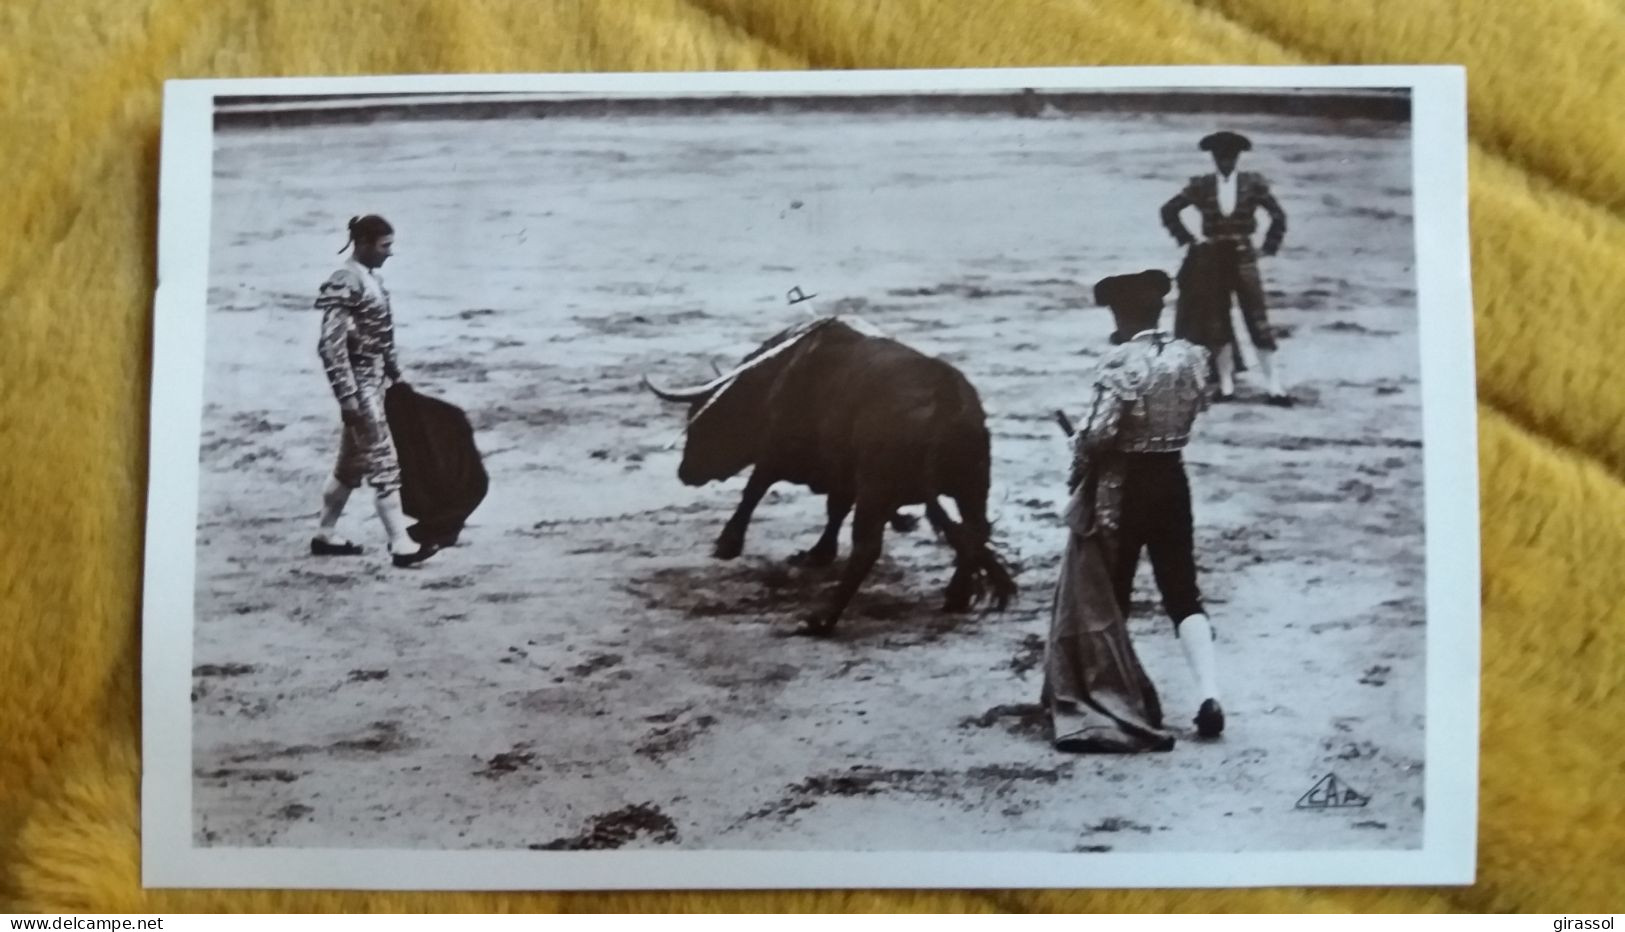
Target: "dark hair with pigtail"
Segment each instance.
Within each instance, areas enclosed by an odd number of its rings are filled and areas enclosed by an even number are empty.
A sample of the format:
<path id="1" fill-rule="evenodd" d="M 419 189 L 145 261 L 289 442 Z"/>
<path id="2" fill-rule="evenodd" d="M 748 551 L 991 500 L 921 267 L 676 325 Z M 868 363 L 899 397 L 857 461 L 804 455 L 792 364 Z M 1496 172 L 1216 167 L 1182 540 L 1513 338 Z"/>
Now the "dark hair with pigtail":
<path id="1" fill-rule="evenodd" d="M 370 214 L 350 218 L 348 225 L 349 238 L 339 252 L 343 252 L 353 244 L 361 242 L 372 242 L 384 236 L 393 234 L 394 230 L 391 224 L 382 217 L 374 214 Z"/>

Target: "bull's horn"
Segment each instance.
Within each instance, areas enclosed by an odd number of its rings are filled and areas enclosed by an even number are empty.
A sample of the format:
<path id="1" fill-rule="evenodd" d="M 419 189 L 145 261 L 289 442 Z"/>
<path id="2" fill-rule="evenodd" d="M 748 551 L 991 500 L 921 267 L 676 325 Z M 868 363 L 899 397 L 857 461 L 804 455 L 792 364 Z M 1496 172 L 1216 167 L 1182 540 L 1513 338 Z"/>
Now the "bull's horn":
<path id="1" fill-rule="evenodd" d="M 664 400 L 679 402 L 690 402 L 704 398 L 733 379 L 741 373 L 759 363 L 760 360 L 753 359 L 726 372 L 719 373 L 715 378 L 703 384 L 690 387 L 676 388 L 665 388 L 657 386 L 645 375 L 642 381 L 649 390 Z"/>
<path id="2" fill-rule="evenodd" d="M 759 366 L 771 359 L 784 353 L 799 343 L 812 330 L 808 329 L 746 360 L 728 371 L 719 373 L 715 378 L 701 385 L 675 389 L 661 388 L 652 383 L 646 375 L 642 378 L 643 385 L 663 400 L 678 402 L 692 402 L 703 398 L 719 389 L 746 371 Z"/>
<path id="3" fill-rule="evenodd" d="M 699 400 L 708 395 L 715 387 L 708 385 L 682 389 L 668 389 L 657 385 L 646 376 L 641 377 L 643 386 L 664 401 L 688 403 Z"/>

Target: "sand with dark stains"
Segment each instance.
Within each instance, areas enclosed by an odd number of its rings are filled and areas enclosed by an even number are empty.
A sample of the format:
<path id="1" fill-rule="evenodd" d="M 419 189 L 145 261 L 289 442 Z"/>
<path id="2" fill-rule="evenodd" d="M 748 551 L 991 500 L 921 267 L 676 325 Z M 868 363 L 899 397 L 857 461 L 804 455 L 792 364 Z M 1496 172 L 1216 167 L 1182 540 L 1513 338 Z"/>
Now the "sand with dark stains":
<path id="1" fill-rule="evenodd" d="M 1054 753 L 1034 717 L 1068 456 L 1050 410 L 1079 411 L 1111 323 L 1087 291 L 1099 275 L 1177 264 L 1156 208 L 1203 164 L 1193 141 L 1214 124 L 1207 117 L 899 120 L 813 116 L 655 121 L 509 120 L 225 131 L 216 155 L 193 690 L 194 834 L 201 844 L 395 848 L 724 848 L 1170 851 L 1400 848 L 1420 845 L 1423 798 L 1424 599 L 1420 401 L 1408 136 L 1392 127 L 1301 119 L 1228 119 L 1259 142 L 1248 165 L 1270 176 L 1292 222 L 1285 252 L 1265 265 L 1290 382 L 1306 404 L 1286 411 L 1249 401 L 1212 410 L 1188 451 L 1202 582 L 1219 629 L 1230 729 L 1219 743 L 1195 741 L 1189 722 L 1197 697 L 1145 567 L 1131 631 L 1182 739 L 1173 753 L 1124 759 Z M 900 339 L 959 364 L 985 398 L 993 431 L 996 543 L 1019 568 L 1020 597 L 1005 614 L 939 614 L 951 556 L 927 529 L 887 538 L 886 553 L 832 640 L 790 636 L 837 573 L 786 567 L 822 527 L 822 500 L 785 485 L 763 502 L 740 560 L 719 563 L 708 551 L 744 480 L 692 490 L 675 480 L 682 413 L 639 390 L 640 373 L 697 381 L 808 311 L 856 313 Z M 306 556 L 320 486 L 336 449 L 338 416 L 315 356 L 314 290 L 335 265 L 346 217 L 376 208 L 398 225 L 397 256 L 386 268 L 408 378 L 471 412 L 491 475 L 491 492 L 459 546 L 412 573 L 388 568 L 368 495 L 358 495 L 342 527 L 372 547 L 357 561 Z M 1363 808 L 1303 811 L 1294 804 L 1329 771 L 1370 798 Z M 792 285 L 820 297 L 787 309 Z"/>

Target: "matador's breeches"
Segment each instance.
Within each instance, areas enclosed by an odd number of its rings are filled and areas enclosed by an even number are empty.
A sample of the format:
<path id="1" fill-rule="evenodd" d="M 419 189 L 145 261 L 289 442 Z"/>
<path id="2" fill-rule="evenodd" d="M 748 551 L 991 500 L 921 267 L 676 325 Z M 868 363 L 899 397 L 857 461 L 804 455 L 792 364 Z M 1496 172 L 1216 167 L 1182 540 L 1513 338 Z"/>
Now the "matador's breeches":
<path id="1" fill-rule="evenodd" d="M 1244 239 L 1224 242 L 1218 253 L 1222 272 L 1222 286 L 1234 294 L 1254 348 L 1261 351 L 1274 351 L 1277 347 L 1273 331 L 1268 321 L 1265 293 L 1258 268 L 1256 254 L 1250 242 Z"/>
<path id="2" fill-rule="evenodd" d="M 333 475 L 349 488 L 358 488 L 365 479 L 380 495 L 398 491 L 401 485 L 400 465 L 384 411 L 381 393 L 363 390 L 358 396 L 361 416 L 356 424 L 346 425 L 343 431 L 338 459 Z"/>

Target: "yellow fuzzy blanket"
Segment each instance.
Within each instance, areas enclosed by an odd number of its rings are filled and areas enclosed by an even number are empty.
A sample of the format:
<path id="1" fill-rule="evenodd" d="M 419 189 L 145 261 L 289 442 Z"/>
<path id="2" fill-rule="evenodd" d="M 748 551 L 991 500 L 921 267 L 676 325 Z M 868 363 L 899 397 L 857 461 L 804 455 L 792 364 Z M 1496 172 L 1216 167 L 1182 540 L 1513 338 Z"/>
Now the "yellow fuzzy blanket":
<path id="1" fill-rule="evenodd" d="M 1625 518 L 1625 222 L 1625 7 L 1617 0 L 1304 2 L 1300 0 L 1008 0 L 569 0 L 347 0 L 341 3 L 190 0 L 9 0 L 0 7 L 0 154 L 7 204 L 0 212 L 0 432 L 0 503 L 0 911 L 369 910 L 1531 910 L 1572 913 L 1620 908 L 1625 895 Z M 1472 208 L 1479 368 L 1485 626 L 1479 883 L 1452 889 L 1141 892 L 899 892 L 457 895 L 142 891 L 138 875 L 138 639 L 147 390 L 161 80 L 172 77 L 431 72 L 1334 62 L 1465 63 L 1470 76 Z"/>

